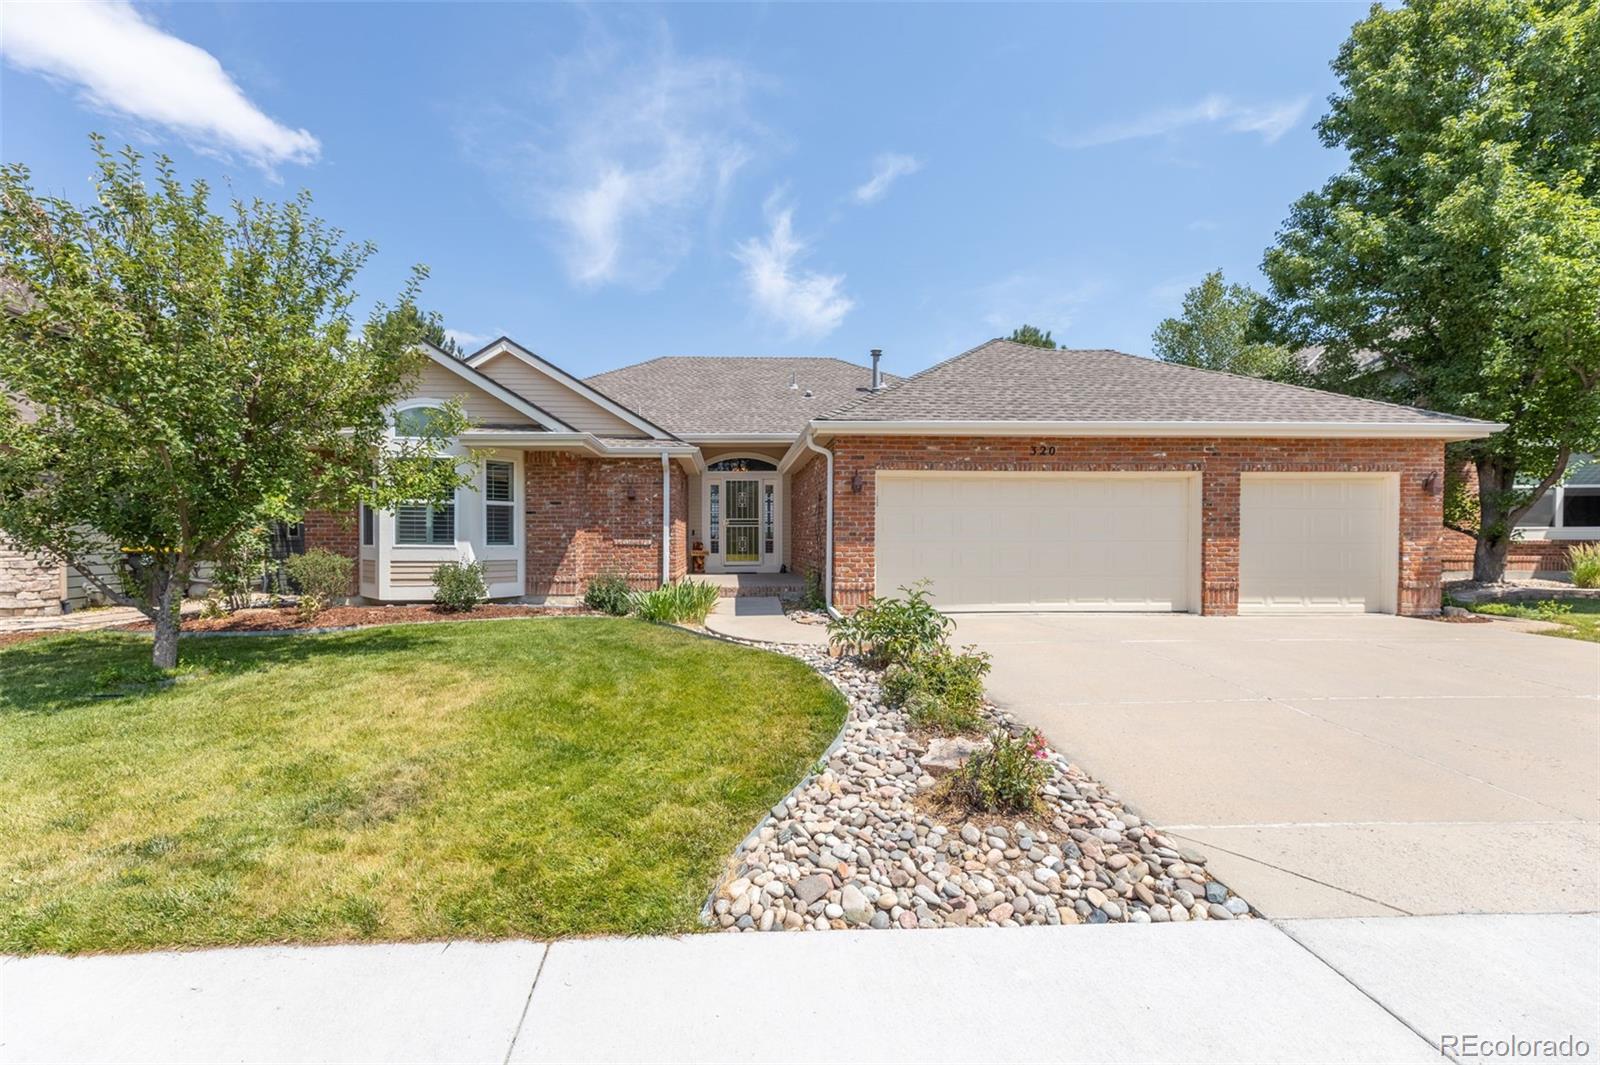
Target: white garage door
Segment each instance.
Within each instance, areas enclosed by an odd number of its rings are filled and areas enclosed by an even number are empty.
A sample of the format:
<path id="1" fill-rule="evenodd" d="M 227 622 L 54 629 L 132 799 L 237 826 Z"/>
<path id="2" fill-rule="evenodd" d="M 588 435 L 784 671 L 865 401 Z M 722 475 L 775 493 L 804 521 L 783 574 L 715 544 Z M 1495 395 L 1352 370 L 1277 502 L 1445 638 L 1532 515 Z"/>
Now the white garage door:
<path id="1" fill-rule="evenodd" d="M 1014 473 L 930 474 L 880 471 L 876 481 L 876 586 L 878 595 L 889 595 L 919 579 L 930 578 L 935 601 L 945 610 L 1190 610 L 1198 607 L 1198 475 L 1095 475 Z"/>
<path id="2" fill-rule="evenodd" d="M 1244 474 L 1241 480 L 1240 555 L 1240 610 L 1244 612 L 1395 612 L 1398 559 L 1398 480 L 1396 475 L 1292 475 Z"/>

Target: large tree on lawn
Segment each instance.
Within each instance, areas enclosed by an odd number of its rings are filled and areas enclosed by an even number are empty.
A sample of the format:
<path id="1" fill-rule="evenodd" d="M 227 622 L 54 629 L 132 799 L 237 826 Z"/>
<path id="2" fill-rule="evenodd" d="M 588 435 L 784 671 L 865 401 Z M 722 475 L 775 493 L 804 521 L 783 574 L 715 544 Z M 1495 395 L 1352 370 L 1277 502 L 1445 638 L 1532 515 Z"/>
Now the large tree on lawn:
<path id="1" fill-rule="evenodd" d="M 164 157 L 148 182 L 138 153 L 109 154 L 96 137 L 95 200 L 85 207 L 35 193 L 25 166 L 0 167 L 0 279 L 6 290 L 0 321 L 0 505 L 3 536 L 23 549 L 74 564 L 108 598 L 141 609 L 155 623 L 154 663 L 169 669 L 177 660 L 178 606 L 197 566 L 226 556 L 238 538 L 274 517 L 293 521 L 312 508 L 350 509 L 359 497 L 381 507 L 403 499 L 436 499 L 466 478 L 467 470 L 431 458 L 463 422 L 453 407 L 421 438 L 394 442 L 385 415 L 421 365 L 421 322 L 413 303 L 420 267 L 392 309 L 379 305 L 360 326 L 353 320 L 354 279 L 374 248 L 342 241 L 342 234 L 311 214 L 308 194 L 282 204 L 254 201 L 214 212 L 205 183 L 183 186 Z M 111 548 L 120 557 L 118 581 L 101 581 L 87 560 Z"/>
<path id="2" fill-rule="evenodd" d="M 1477 539 L 1474 579 L 1499 580 L 1515 523 L 1564 473 L 1571 455 L 1600 448 L 1600 29 L 1600 6 L 1551 0 L 1421 0 L 1393 10 L 1374 6 L 1332 63 L 1342 87 L 1318 127 L 1323 142 L 1348 154 L 1349 167 L 1297 203 L 1264 263 L 1276 302 L 1276 327 L 1293 343 L 1324 345 L 1323 376 L 1343 360 L 1354 391 L 1505 423 L 1506 430 L 1488 439 L 1452 446 L 1451 456 L 1474 464 L 1479 484 L 1477 514 L 1455 523 Z M 1386 372 L 1356 377 L 1353 353 L 1365 348 L 1380 352 Z"/>

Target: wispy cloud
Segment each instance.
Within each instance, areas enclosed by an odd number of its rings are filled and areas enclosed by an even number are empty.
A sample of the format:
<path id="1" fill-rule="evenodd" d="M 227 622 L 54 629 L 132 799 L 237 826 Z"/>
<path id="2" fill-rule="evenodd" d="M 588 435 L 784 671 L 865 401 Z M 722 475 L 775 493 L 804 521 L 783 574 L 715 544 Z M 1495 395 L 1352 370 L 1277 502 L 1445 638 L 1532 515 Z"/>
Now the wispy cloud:
<path id="1" fill-rule="evenodd" d="M 1275 142 L 1300 121 L 1310 103 L 1309 97 L 1277 102 L 1244 104 L 1214 93 L 1190 105 L 1160 109 L 1129 119 L 1107 124 L 1083 134 L 1059 137 L 1058 142 L 1066 147 L 1079 148 L 1168 135 L 1191 126 L 1212 125 L 1231 133 L 1257 134 L 1267 143 Z"/>
<path id="2" fill-rule="evenodd" d="M 478 334 L 462 330 L 445 328 L 445 335 L 459 345 L 465 350 L 470 352 L 480 348 L 488 342 L 506 334 L 502 331 L 485 334 Z"/>
<path id="3" fill-rule="evenodd" d="M 486 108 L 478 98 L 467 134 L 468 150 L 487 163 L 508 193 L 537 217 L 555 223 L 555 239 L 570 279 L 584 287 L 620 283 L 648 289 L 666 279 L 693 246 L 696 226 L 715 218 L 732 182 L 766 139 L 747 106 L 761 80 L 737 62 L 719 59 L 678 56 L 662 29 L 653 43 L 620 42 L 595 25 L 589 45 L 549 72 L 546 82 L 517 99 Z"/>
<path id="4" fill-rule="evenodd" d="M 320 143 L 308 130 L 287 128 L 264 113 L 246 96 L 213 55 L 164 31 L 124 0 L 105 3 L 6 3 L 0 51 L 11 64 L 75 87 L 90 106 L 169 128 L 198 149 L 236 153 L 267 170 L 284 163 L 307 164 L 319 157 Z"/>
<path id="5" fill-rule="evenodd" d="M 841 291 L 845 277 L 806 271 L 798 265 L 808 251 L 808 244 L 793 233 L 793 208 L 783 205 L 776 195 L 767 201 L 766 210 L 769 232 L 765 238 L 751 238 L 738 246 L 734 256 L 744 265 L 744 275 L 750 298 L 759 310 L 783 326 L 790 336 L 815 339 L 826 335 L 838 327 L 855 302 Z"/>
<path id="6" fill-rule="evenodd" d="M 975 295 L 978 312 L 984 323 L 998 335 L 1007 334 L 1024 324 L 1052 331 L 1057 343 L 1067 343 L 1066 333 L 1082 305 L 1100 296 L 1106 288 L 1102 282 L 1049 273 L 1017 272 L 980 287 Z"/>
<path id="7" fill-rule="evenodd" d="M 922 163 L 913 156 L 897 153 L 887 152 L 878 155 L 874 160 L 872 176 L 853 191 L 853 198 L 859 204 L 868 204 L 878 201 L 887 193 L 891 185 L 900 178 L 914 173 L 921 169 Z"/>

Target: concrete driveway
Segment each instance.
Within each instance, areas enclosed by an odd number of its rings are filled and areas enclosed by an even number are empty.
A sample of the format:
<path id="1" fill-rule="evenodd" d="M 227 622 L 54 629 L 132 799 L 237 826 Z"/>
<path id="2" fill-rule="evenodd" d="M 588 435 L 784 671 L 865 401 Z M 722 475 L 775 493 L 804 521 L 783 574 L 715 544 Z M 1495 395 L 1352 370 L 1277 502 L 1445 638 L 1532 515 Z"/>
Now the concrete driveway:
<path id="1" fill-rule="evenodd" d="M 1209 855 L 1212 872 L 1273 918 L 1478 912 L 1575 912 L 1600 910 L 1600 645 L 1515 632 L 1496 624 L 1455 624 L 1390 617 L 1203 618 L 1186 615 L 958 615 L 957 641 L 976 644 L 994 656 L 990 694 L 1113 789 L 1135 810 Z"/>

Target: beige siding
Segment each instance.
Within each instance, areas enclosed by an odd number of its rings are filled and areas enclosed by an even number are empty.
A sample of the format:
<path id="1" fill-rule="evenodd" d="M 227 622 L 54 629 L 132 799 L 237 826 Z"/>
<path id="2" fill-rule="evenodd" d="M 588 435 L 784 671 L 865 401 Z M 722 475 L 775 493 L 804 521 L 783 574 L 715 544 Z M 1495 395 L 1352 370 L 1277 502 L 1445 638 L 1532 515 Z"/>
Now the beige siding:
<path id="1" fill-rule="evenodd" d="M 389 564 L 390 584 L 395 586 L 416 587 L 432 585 L 434 572 L 441 563 L 439 560 L 391 560 Z"/>
<path id="2" fill-rule="evenodd" d="M 517 580 L 518 564 L 517 559 L 496 559 L 483 562 L 484 578 L 487 583 L 498 583 L 513 582 Z"/>
<path id="3" fill-rule="evenodd" d="M 531 366 L 519 357 L 509 352 L 503 353 L 480 364 L 477 368 L 509 389 L 579 431 L 611 436 L 644 437 L 648 435 L 632 424 Z"/>
<path id="4" fill-rule="evenodd" d="M 477 423 L 528 425 L 534 424 L 529 417 L 443 367 L 430 362 L 420 376 L 412 391 L 412 396 L 442 399 L 459 398 L 467 417 Z"/>

